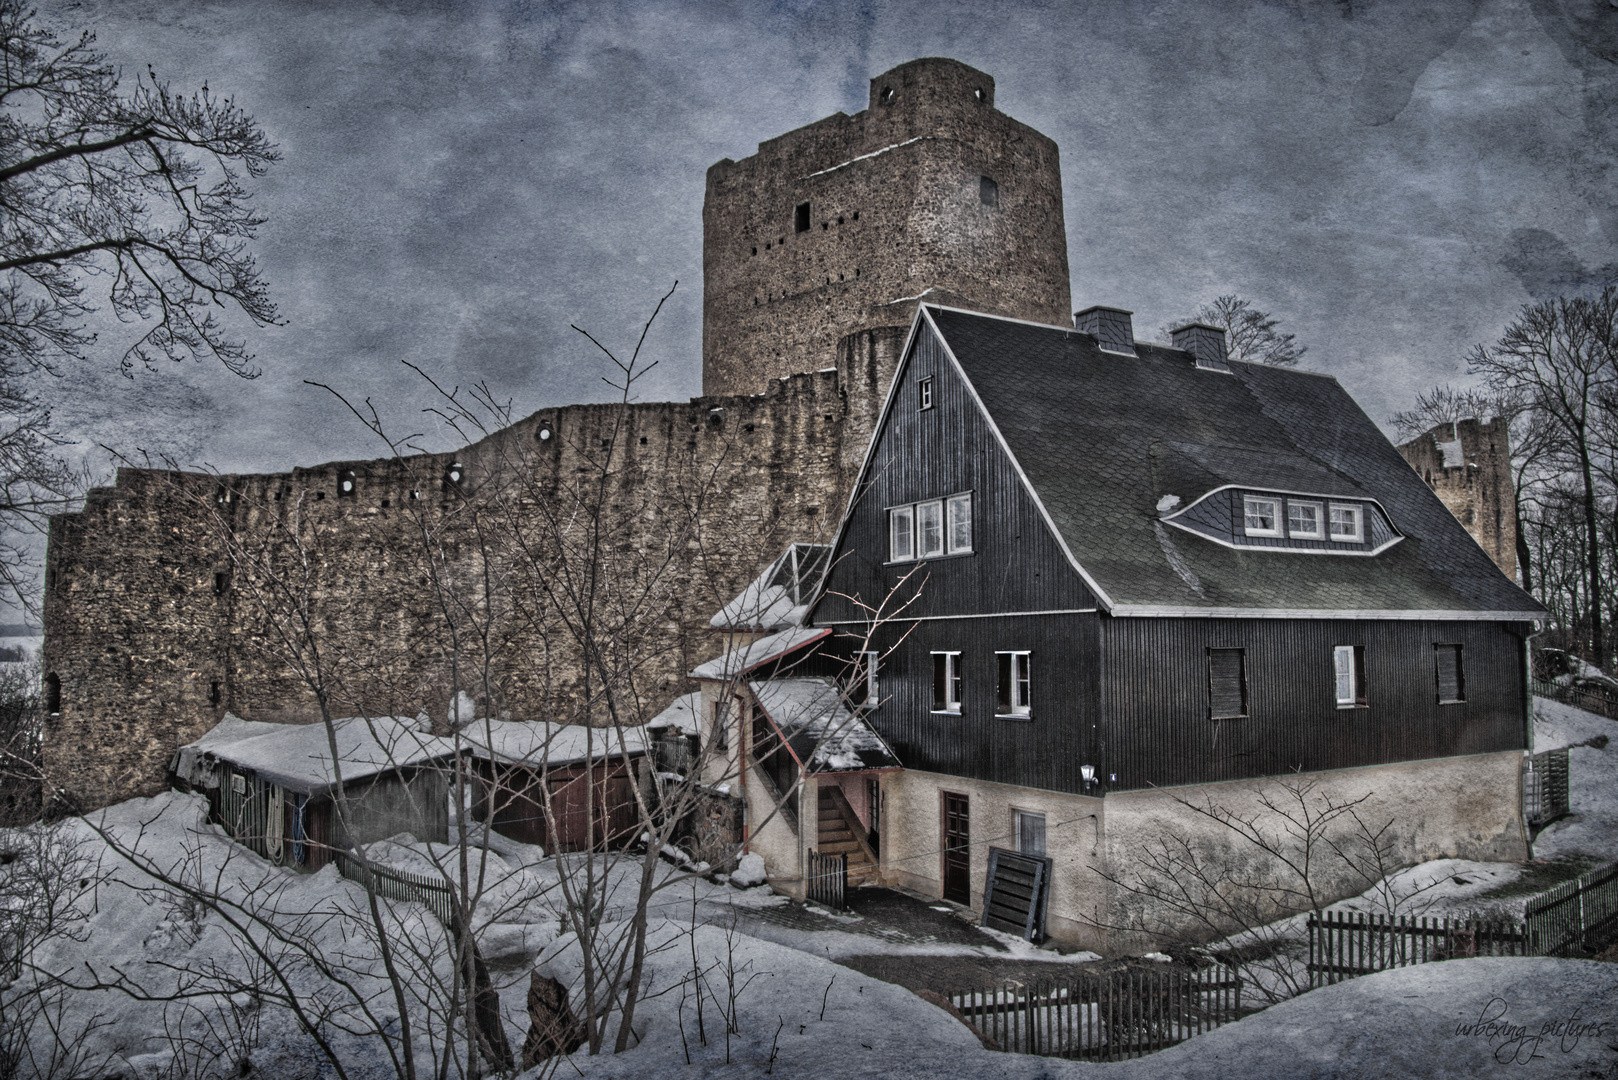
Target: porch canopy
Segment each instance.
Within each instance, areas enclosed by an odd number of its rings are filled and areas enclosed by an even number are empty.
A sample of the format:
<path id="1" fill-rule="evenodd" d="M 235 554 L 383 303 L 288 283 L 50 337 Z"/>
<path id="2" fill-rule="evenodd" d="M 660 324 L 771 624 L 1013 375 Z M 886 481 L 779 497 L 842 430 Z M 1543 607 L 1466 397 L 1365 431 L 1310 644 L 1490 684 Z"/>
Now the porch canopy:
<path id="1" fill-rule="evenodd" d="M 902 767 L 893 751 L 862 717 L 848 708 L 837 685 L 831 679 L 809 678 L 787 678 L 749 682 L 750 690 L 768 718 L 779 729 L 797 760 L 811 773 L 852 772 Z"/>
<path id="2" fill-rule="evenodd" d="M 210 788 L 219 786 L 219 763 L 225 763 L 240 771 L 248 771 L 291 792 L 312 796 L 326 793 L 339 786 L 339 773 L 343 784 L 395 770 L 452 759 L 456 749 L 453 741 L 428 734 L 426 720 L 389 717 L 350 717 L 332 722 L 338 754 L 334 766 L 326 724 L 293 725 L 246 721 L 229 714 L 198 741 L 181 748 L 176 757 L 175 774 L 195 787 Z"/>

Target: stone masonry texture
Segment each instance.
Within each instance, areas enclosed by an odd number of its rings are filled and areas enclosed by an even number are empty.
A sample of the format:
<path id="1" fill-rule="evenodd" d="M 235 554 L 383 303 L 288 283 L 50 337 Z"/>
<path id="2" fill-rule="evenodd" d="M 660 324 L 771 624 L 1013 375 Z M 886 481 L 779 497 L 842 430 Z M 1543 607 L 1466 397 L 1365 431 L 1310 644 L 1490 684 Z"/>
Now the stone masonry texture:
<path id="1" fill-rule="evenodd" d="M 1507 420 L 1498 417 L 1488 421 L 1470 419 L 1441 424 L 1399 447 L 1399 451 L 1504 573 L 1515 581 L 1517 556 L 1514 485 Z"/>

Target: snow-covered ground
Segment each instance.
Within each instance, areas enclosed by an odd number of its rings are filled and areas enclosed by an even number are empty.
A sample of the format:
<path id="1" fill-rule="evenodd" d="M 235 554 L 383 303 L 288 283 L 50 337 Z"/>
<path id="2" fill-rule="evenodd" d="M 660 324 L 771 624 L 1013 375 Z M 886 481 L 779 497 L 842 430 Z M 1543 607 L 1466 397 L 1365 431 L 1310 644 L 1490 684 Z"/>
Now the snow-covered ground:
<path id="1" fill-rule="evenodd" d="M 993 1053 L 952 1016 L 903 989 L 835 964 L 837 957 L 874 953 L 989 953 L 981 946 L 882 941 L 843 917 L 822 914 L 828 929 L 809 933 L 744 917 L 748 910 L 783 905 L 765 888 L 739 889 L 692 877 L 667 890 L 652 911 L 647 989 L 634 1026 L 639 1042 L 622 1056 L 576 1053 L 556 1076 L 760 1076 L 1069 1077 L 1149 1077 L 1618 1076 L 1618 965 L 1544 959 L 1454 961 L 1394 971 L 1311 992 L 1164 1052 L 1130 1063 L 1103 1065 Z M 364 892 L 329 868 L 310 876 L 266 865 L 207 824 L 201 799 L 173 793 L 111 807 L 97 822 L 111 835 L 183 880 L 204 882 L 228 901 L 224 914 L 198 906 L 130 864 L 84 823 L 70 824 L 85 865 L 61 882 L 79 917 L 36 954 L 40 966 L 85 985 L 122 978 L 159 996 L 212 971 L 218 988 L 257 988 L 174 1001 L 138 1001 L 114 989 L 68 994 L 56 1027 L 93 1065 L 72 1075 L 154 1078 L 181 1074 L 168 1031 L 182 1030 L 222 1045 L 238 1038 L 263 1077 L 326 1076 L 292 1012 L 275 1004 L 279 993 L 297 999 L 309 1018 L 321 1009 L 397 1032 L 400 1017 L 365 929 Z M 535 968 L 573 984 L 583 964 L 577 939 L 567 928 L 563 876 L 574 864 L 495 836 L 483 872 L 486 890 L 475 917 L 514 1049 L 523 1043 L 529 971 Z M 1546 831 L 1535 845 L 1538 857 L 1618 856 L 1618 750 L 1576 745 L 1618 730 L 1618 723 L 1536 699 L 1536 750 L 1571 744 L 1574 817 Z M 1442 860 L 1405 871 L 1343 907 L 1385 911 L 1389 889 L 1413 912 L 1432 914 L 1510 913 L 1522 897 L 1490 900 L 1483 895 L 1521 874 L 1517 865 Z M 421 906 L 397 903 L 386 917 L 396 963 L 413 970 L 411 986 L 431 1004 L 433 977 L 444 978 L 443 930 Z M 460 850 L 400 836 L 372 847 L 373 858 L 399 869 L 430 874 L 459 863 Z M 353 1077 L 397 1075 L 375 1039 L 333 1034 Z M 611 868 L 603 920 L 609 931 L 623 924 L 641 861 L 626 857 Z M 278 940 L 260 929 L 232 930 L 226 916 L 268 907 L 294 932 Z M 1001 938 L 1009 957 L 1055 959 L 1017 939 Z M 701 1032 L 698 1025 L 692 954 L 706 977 Z M 346 999 L 318 969 L 335 964 L 354 989 Z M 728 1037 L 721 1013 L 734 982 L 736 1022 Z M 255 951 L 281 957 L 285 983 Z M 0 834 L 15 849 L 29 834 Z"/>

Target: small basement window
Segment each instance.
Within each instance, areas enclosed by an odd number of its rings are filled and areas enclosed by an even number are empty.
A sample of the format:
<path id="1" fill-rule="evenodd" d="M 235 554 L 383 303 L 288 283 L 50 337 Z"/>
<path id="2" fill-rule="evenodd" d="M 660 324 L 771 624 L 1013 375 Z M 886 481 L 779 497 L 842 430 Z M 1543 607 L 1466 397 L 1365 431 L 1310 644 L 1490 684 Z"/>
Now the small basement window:
<path id="1" fill-rule="evenodd" d="M 1029 717 L 1030 713 L 1031 680 L 1030 675 L 1030 653 L 1026 651 L 997 652 L 998 669 L 997 692 L 997 716 Z"/>
<path id="2" fill-rule="evenodd" d="M 979 188 L 980 200 L 983 205 L 991 207 L 998 207 L 999 202 L 997 181 L 989 177 L 981 176 Z"/>
<path id="3" fill-rule="evenodd" d="M 1025 855 L 1043 858 L 1046 854 L 1046 815 L 1019 811 L 1014 811 L 1015 836 L 1018 852 Z"/>
<path id="4" fill-rule="evenodd" d="M 809 202 L 798 203 L 795 209 L 794 220 L 794 228 L 797 233 L 808 232 L 811 226 L 810 215 L 811 206 Z"/>
<path id="5" fill-rule="evenodd" d="M 1247 717 L 1249 711 L 1245 671 L 1245 648 L 1209 648 L 1208 656 L 1210 719 L 1221 719 Z"/>
<path id="6" fill-rule="evenodd" d="M 1334 660 L 1336 691 L 1336 703 L 1339 708 L 1367 707 L 1368 703 L 1365 680 L 1365 646 L 1335 646 L 1334 651 Z"/>
<path id="7" fill-rule="evenodd" d="M 1438 701 L 1440 704 L 1459 703 L 1466 701 L 1463 653 L 1463 646 L 1459 644 L 1434 644 Z"/>
<path id="8" fill-rule="evenodd" d="M 961 652 L 933 652 L 933 712 L 942 713 L 961 714 L 962 708 Z"/>
<path id="9" fill-rule="evenodd" d="M 1244 518 L 1245 536 L 1258 536 L 1279 537 L 1281 533 L 1279 522 L 1279 501 L 1275 499 L 1246 496 L 1244 500 Z"/>

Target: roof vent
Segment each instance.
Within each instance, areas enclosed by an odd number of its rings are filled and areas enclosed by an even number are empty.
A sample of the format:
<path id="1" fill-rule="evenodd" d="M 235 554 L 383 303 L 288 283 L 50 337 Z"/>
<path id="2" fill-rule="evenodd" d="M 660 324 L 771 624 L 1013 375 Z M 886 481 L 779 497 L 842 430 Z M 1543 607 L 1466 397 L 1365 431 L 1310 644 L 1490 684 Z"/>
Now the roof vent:
<path id="1" fill-rule="evenodd" d="M 1198 368 L 1229 373 L 1231 369 L 1227 363 L 1226 335 L 1223 329 L 1202 323 L 1192 323 L 1171 330 L 1171 341 L 1174 347 L 1192 354 Z"/>
<path id="2" fill-rule="evenodd" d="M 1075 313 L 1074 320 L 1075 329 L 1095 336 L 1103 350 L 1130 356 L 1136 356 L 1130 311 L 1102 306 L 1093 306 Z"/>

